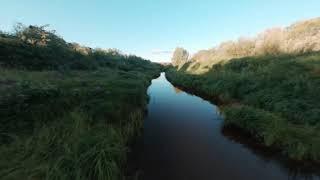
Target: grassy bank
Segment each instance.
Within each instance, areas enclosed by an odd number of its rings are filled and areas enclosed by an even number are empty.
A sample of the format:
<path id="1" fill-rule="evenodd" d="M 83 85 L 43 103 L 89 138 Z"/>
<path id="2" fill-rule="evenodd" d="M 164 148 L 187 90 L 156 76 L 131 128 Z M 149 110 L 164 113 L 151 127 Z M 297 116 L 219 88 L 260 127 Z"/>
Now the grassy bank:
<path id="1" fill-rule="evenodd" d="M 310 53 L 299 55 L 283 55 L 271 56 L 249 57 L 231 60 L 224 63 L 215 64 L 208 72 L 198 75 L 191 74 L 185 71 L 189 69 L 189 63 L 184 64 L 178 71 L 173 68 L 167 71 L 167 78 L 174 84 L 191 90 L 201 95 L 224 104 L 222 110 L 225 115 L 225 125 L 235 125 L 244 129 L 254 136 L 261 142 L 267 146 L 273 146 L 278 148 L 287 156 L 296 160 L 310 160 L 319 162 L 320 158 L 320 97 L 318 93 L 320 90 L 320 53 Z"/>
<path id="2" fill-rule="evenodd" d="M 146 91 L 152 79 L 160 74 L 160 66 L 135 56 L 127 56 L 113 50 L 95 50 L 82 47 L 77 48 L 51 32 L 45 30 L 41 27 L 26 27 L 13 34 L 1 34 L 0 39 L 0 135 L 0 179 L 103 179 L 125 179 L 125 172 L 126 156 L 129 150 L 128 143 L 141 131 L 143 118 L 148 98 Z M 50 40 L 44 40 L 36 33 L 47 33 Z M 28 35 L 30 41 L 20 37 L 20 33 Z"/>

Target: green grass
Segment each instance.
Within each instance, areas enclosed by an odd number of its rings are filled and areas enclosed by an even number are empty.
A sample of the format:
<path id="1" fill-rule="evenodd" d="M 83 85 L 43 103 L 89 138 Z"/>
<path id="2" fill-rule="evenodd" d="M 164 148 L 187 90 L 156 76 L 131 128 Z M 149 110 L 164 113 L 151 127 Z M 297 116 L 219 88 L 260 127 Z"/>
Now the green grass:
<path id="1" fill-rule="evenodd" d="M 1 153 L 4 155 L 1 159 L 1 175 L 3 179 L 118 179 L 121 171 L 120 166 L 125 157 L 126 145 L 119 130 L 111 127 L 91 127 L 87 121 L 91 121 L 86 116 L 78 112 L 72 112 L 60 120 L 57 120 L 37 130 L 36 134 L 24 140 L 17 139 L 14 143 L 1 149 Z"/>
<path id="2" fill-rule="evenodd" d="M 0 179 L 14 180 L 27 179 L 33 180 L 38 179 L 59 180 L 64 179 L 68 180 L 73 179 L 81 180 L 96 179 L 102 180 L 109 179 L 124 179 L 126 175 L 126 158 L 132 139 L 140 133 L 148 97 L 146 92 L 151 80 L 160 74 L 161 66 L 133 55 L 124 55 L 116 50 L 93 49 L 75 44 L 68 43 L 52 31 L 48 31 L 45 26 L 27 26 L 19 25 L 18 31 L 13 33 L 0 33 L 0 164 Z"/>
<path id="3" fill-rule="evenodd" d="M 274 146 L 281 149 L 283 154 L 284 154 L 295 160 L 312 160 L 319 161 L 320 157 L 319 148 L 320 150 L 320 138 L 319 127 L 307 125 L 296 125 L 289 122 L 285 119 L 275 113 L 273 113 L 259 109 L 257 109 L 251 106 L 241 105 L 243 106 L 228 106 L 222 109 L 225 116 L 225 125 L 234 125 L 243 129 L 255 136 L 256 139 L 262 142 L 267 146 Z"/>
<path id="4" fill-rule="evenodd" d="M 190 74 L 184 70 L 188 68 L 183 66 L 179 72 L 172 68 L 167 71 L 167 78 L 174 84 L 191 90 L 201 95 L 223 103 L 227 107 L 222 109 L 224 113 L 226 124 L 233 124 L 246 130 L 263 142 L 266 146 L 274 146 L 281 149 L 284 154 L 296 160 L 309 160 L 320 161 L 320 98 L 319 94 L 320 90 L 320 53 L 310 53 L 312 54 L 251 57 L 230 60 L 224 63 L 215 64 L 207 73 L 198 75 Z"/>
<path id="5" fill-rule="evenodd" d="M 122 179 L 125 175 L 126 156 L 129 149 L 128 145 L 141 129 L 145 110 L 148 99 L 146 91 L 150 82 L 159 72 L 159 68 L 151 66 L 142 73 L 140 69 L 125 70 L 110 68 L 101 68 L 89 71 L 70 71 L 62 73 L 58 71 L 33 71 L 9 69 L 1 69 L 0 74 L 1 91 L 0 112 L 1 126 L 0 131 L 1 139 L 0 154 L 0 179 Z"/>

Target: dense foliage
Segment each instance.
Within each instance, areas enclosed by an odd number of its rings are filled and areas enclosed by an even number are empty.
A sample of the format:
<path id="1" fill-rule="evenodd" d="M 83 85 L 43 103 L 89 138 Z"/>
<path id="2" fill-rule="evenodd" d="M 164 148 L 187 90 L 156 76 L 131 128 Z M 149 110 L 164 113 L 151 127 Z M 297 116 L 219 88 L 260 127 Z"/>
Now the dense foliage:
<path id="1" fill-rule="evenodd" d="M 135 56 L 127 56 L 113 50 L 94 50 L 77 45 L 67 43 L 52 31 L 45 30 L 43 26 L 29 26 L 24 28 L 19 27 L 16 33 L 10 34 L 2 33 L 0 37 L 0 126 L 0 179 L 84 179 L 123 179 L 125 175 L 125 168 L 126 156 L 129 150 L 128 143 L 139 131 L 142 126 L 143 118 L 148 98 L 146 91 L 151 79 L 158 75 L 160 71 L 160 66 Z"/>
<path id="2" fill-rule="evenodd" d="M 199 75 L 190 74 L 186 72 L 189 64 L 185 64 L 179 71 L 172 69 L 167 72 L 167 76 L 170 81 L 177 85 L 190 89 L 199 94 L 221 102 L 226 105 L 222 110 L 225 115 L 225 122 L 242 128 L 254 135 L 266 145 L 272 145 L 281 149 L 283 153 L 295 159 L 313 160 L 320 161 L 320 98 L 319 94 L 320 90 L 320 53 L 310 53 L 312 54 L 267 56 L 255 57 L 248 57 L 231 60 L 225 63 L 220 63 L 216 64 L 206 73 Z"/>

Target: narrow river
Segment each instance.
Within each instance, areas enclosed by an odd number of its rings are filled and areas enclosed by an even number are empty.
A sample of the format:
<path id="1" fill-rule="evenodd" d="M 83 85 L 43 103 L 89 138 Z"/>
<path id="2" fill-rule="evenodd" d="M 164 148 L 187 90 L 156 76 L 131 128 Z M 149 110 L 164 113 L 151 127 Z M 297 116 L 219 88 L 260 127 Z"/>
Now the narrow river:
<path id="1" fill-rule="evenodd" d="M 312 173 L 304 173 L 296 168 L 289 167 L 271 154 L 260 153 L 260 152 L 242 142 L 240 137 L 222 129 L 222 118 L 219 113 L 219 109 L 214 105 L 196 96 L 187 93 L 176 88 L 167 81 L 163 72 L 160 77 L 152 81 L 152 85 L 148 88 L 148 93 L 151 98 L 148 107 L 148 114 L 145 121 L 143 141 L 140 146 L 138 161 L 139 167 L 143 173 L 141 179 L 148 180 L 255 180 L 265 180 L 308 179 L 320 179 L 319 176 L 312 175 Z"/>

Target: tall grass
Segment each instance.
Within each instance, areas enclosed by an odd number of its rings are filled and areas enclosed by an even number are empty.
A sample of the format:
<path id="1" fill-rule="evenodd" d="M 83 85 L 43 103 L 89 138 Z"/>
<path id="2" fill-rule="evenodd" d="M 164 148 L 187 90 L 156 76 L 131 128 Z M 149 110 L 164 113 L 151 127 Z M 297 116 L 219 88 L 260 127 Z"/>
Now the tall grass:
<path id="1" fill-rule="evenodd" d="M 148 98 L 145 92 L 152 78 L 159 73 L 159 69 L 155 68 L 147 69 L 143 72 L 134 69 L 126 71 L 118 69 L 103 68 L 95 71 L 69 71 L 67 74 L 55 71 L 31 71 L 7 69 L 0 72 L 1 76 L 0 83 L 6 83 L 6 87 L 3 86 L 1 97 L 0 108 L 1 123 L 0 168 L 0 179 L 125 179 L 125 165 L 129 142 L 139 133 L 142 126 L 144 113 Z"/>
<path id="2" fill-rule="evenodd" d="M 69 43 L 45 26 L 25 26 L 19 23 L 13 33 L 0 33 L 0 172 L 0 179 L 46 179 L 50 180 L 61 179 L 75 179 L 79 180 L 98 179 L 125 179 L 125 172 L 126 156 L 129 149 L 129 143 L 140 131 L 148 98 L 146 92 L 151 80 L 160 73 L 160 66 L 142 58 L 131 55 L 125 55 L 114 49 L 94 49 L 82 46 L 76 43 Z"/>
<path id="3" fill-rule="evenodd" d="M 125 143 L 122 138 L 117 129 L 110 127 L 90 127 L 88 121 L 91 121 L 84 114 L 77 112 L 72 112 L 60 120 L 57 120 L 40 128 L 38 132 L 25 140 L 17 140 L 8 146 L 1 149 L 2 158 L 1 159 L 1 172 L 0 174 L 3 179 L 39 179 L 104 179 L 119 179 L 121 170 L 121 164 L 125 157 L 126 148 Z"/>
<path id="4" fill-rule="evenodd" d="M 186 71 L 191 64 L 185 64 L 179 71 L 172 69 L 167 71 L 167 77 L 174 84 L 190 89 L 199 94 L 220 102 L 228 107 L 223 109 L 227 124 L 234 124 L 248 131 L 259 138 L 266 145 L 279 147 L 283 153 L 294 159 L 320 161 L 320 136 L 319 132 L 320 122 L 320 97 L 318 93 L 320 92 L 320 76 L 319 72 L 320 66 L 320 53 L 307 53 L 309 54 L 248 57 L 231 60 L 225 63 L 219 63 L 214 65 L 207 73 L 199 75 L 190 74 Z"/>
<path id="5" fill-rule="evenodd" d="M 267 146 L 274 146 L 281 149 L 283 154 L 293 159 L 300 160 L 311 160 L 320 162 L 320 155 L 319 151 L 320 147 L 320 138 L 319 127 L 306 125 L 298 125 L 290 123 L 289 121 L 276 114 L 249 106 L 244 105 L 242 106 L 228 106 L 223 109 L 225 117 L 225 126 L 231 125 L 239 127 L 245 130 L 254 136 L 255 138 L 263 143 Z"/>

